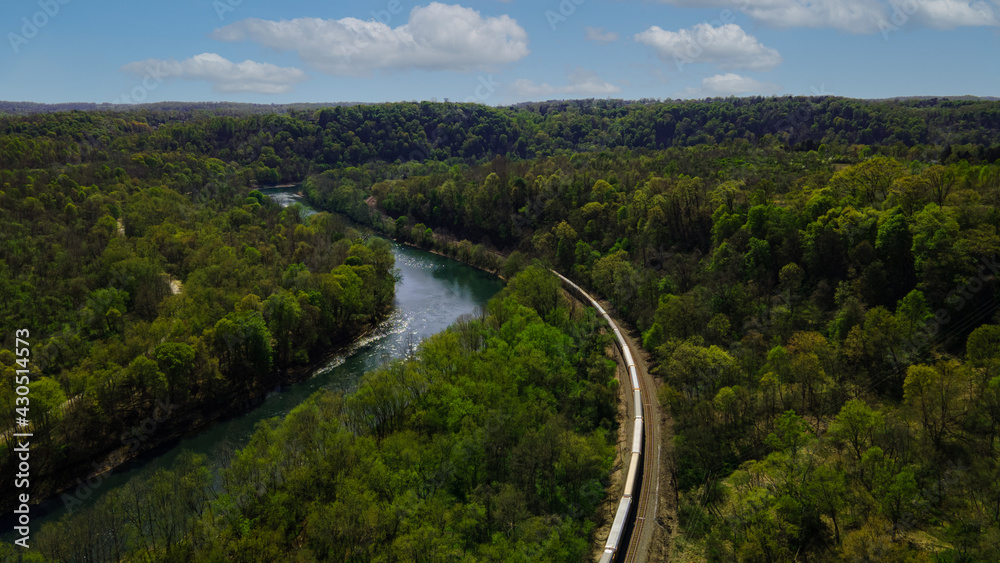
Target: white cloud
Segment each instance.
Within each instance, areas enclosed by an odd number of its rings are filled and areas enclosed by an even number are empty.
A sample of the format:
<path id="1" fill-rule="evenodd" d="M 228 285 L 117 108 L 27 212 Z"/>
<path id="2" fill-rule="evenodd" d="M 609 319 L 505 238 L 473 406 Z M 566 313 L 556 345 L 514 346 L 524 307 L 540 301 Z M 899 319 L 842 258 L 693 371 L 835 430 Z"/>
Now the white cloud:
<path id="1" fill-rule="evenodd" d="M 772 69 L 782 61 L 782 57 L 776 49 L 766 47 L 755 37 L 748 34 L 737 24 L 724 24 L 717 28 L 707 23 L 700 23 L 689 29 L 684 29 L 674 32 L 655 26 L 634 36 L 636 41 L 654 48 L 662 61 L 676 63 L 680 71 L 685 63 L 712 63 L 725 70 L 741 69 L 762 70 Z"/>
<path id="2" fill-rule="evenodd" d="M 129 63 L 123 66 L 120 70 L 139 76 L 150 77 L 158 82 L 163 79 L 203 80 L 212 83 L 214 91 L 223 93 L 250 92 L 269 94 L 279 94 L 291 92 L 294 85 L 308 79 L 307 75 L 299 68 L 281 67 L 268 63 L 261 63 L 250 60 L 235 63 L 215 53 L 204 53 L 181 61 L 172 60 L 151 59 Z"/>
<path id="3" fill-rule="evenodd" d="M 596 42 L 602 44 L 606 44 L 617 41 L 619 38 L 619 34 L 614 32 L 605 32 L 603 28 L 597 27 L 590 27 L 588 26 L 584 28 L 585 30 L 585 36 L 586 40 Z"/>
<path id="4" fill-rule="evenodd" d="M 779 93 L 783 89 L 775 84 L 767 83 L 733 73 L 727 73 L 706 78 L 703 80 L 700 88 L 686 88 L 678 97 L 687 98 L 722 97 L 744 95 L 769 95 Z"/>
<path id="5" fill-rule="evenodd" d="M 900 13 L 907 15 L 912 14 L 922 24 L 928 27 L 944 29 L 951 29 L 964 26 L 995 26 L 1000 25 L 1000 18 L 995 7 L 983 1 L 969 2 L 954 0 L 910 0 L 906 2 L 897 2 L 894 24 L 900 20 Z"/>
<path id="6" fill-rule="evenodd" d="M 983 0 L 735 0 L 658 0 L 663 3 L 685 7 L 730 9 L 740 11 L 765 25 L 784 28 L 791 27 L 833 28 L 854 33 L 873 33 L 884 31 L 887 26 L 900 26 L 910 23 L 944 29 L 951 29 L 963 26 L 1000 26 L 1000 14 L 995 6 Z"/>
<path id="7" fill-rule="evenodd" d="M 520 98 L 538 99 L 555 96 L 575 97 L 606 96 L 621 92 L 621 88 L 600 78 L 595 72 L 582 69 L 577 69 L 568 74 L 568 84 L 560 86 L 553 86 L 547 83 L 538 84 L 531 80 L 525 79 L 516 80 L 510 87 L 513 93 Z"/>
<path id="8" fill-rule="evenodd" d="M 766 25 L 776 27 L 831 27 L 851 32 L 862 33 L 872 33 L 878 31 L 880 22 L 885 21 L 888 11 L 883 0 L 684 0 L 660 0 L 661 2 L 677 6 L 704 8 L 708 7 L 727 8 L 738 10 Z"/>
<path id="9" fill-rule="evenodd" d="M 477 10 L 434 2 L 425 7 L 418 6 L 412 9 L 408 23 L 394 28 L 377 21 L 365 21 L 354 18 L 335 20 L 309 18 L 275 21 L 256 19 L 243 20 L 216 30 L 212 37 L 226 41 L 250 40 L 280 51 L 295 50 L 303 61 L 326 73 L 337 75 L 364 75 L 376 70 L 398 70 L 413 69 L 466 71 L 520 60 L 529 53 L 527 32 L 513 19 L 506 15 L 484 18 Z"/>

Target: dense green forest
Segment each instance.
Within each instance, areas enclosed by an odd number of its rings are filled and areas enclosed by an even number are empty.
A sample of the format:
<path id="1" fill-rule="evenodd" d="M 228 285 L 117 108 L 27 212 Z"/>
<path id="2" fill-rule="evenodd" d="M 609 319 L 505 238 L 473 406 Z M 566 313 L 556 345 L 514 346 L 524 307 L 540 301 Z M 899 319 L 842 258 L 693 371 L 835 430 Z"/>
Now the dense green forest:
<path id="1" fill-rule="evenodd" d="M 216 471 L 222 486 L 211 488 L 214 474 L 198 457 L 183 458 L 175 468 L 117 489 L 88 508 L 39 533 L 37 561 L 163 560 L 168 561 L 444 561 L 547 562 L 579 561 L 589 554 L 595 507 L 603 500 L 614 453 L 616 366 L 604 353 L 610 342 L 593 310 L 573 306 L 563 297 L 557 277 L 534 265 L 512 279 L 507 289 L 490 303 L 481 317 L 463 319 L 450 330 L 425 341 L 409 360 L 393 362 L 366 375 L 357 391 L 346 397 L 323 390 L 285 417 L 261 423 L 248 445 Z"/>
<path id="2" fill-rule="evenodd" d="M 454 237 L 545 260 L 608 297 L 641 331 L 663 382 L 659 398 L 675 418 L 675 476 L 680 492 L 681 535 L 674 553 L 722 561 L 789 561 L 804 555 L 823 560 L 906 561 L 993 561 L 1000 557 L 1000 463 L 996 448 L 1000 417 L 1000 326 L 996 298 L 1000 251 L 1000 165 L 968 147 L 824 145 L 800 151 L 776 139 L 754 143 L 744 140 L 652 151 L 619 148 L 521 160 L 500 157 L 477 166 L 443 168 L 426 175 L 377 181 L 370 188 L 330 171 L 312 178 L 306 186 L 315 201 L 350 213 L 402 238 L 457 251 Z M 492 254 L 473 245 L 464 256 L 492 261 Z"/>
<path id="3" fill-rule="evenodd" d="M 88 122 L 75 116 L 48 117 L 63 127 L 59 135 L 7 134 L 0 143 L 6 147 L 0 178 L 0 219 L 5 233 L 0 246 L 0 314 L 4 328 L 4 347 L 0 354 L 0 403 L 12 406 L 0 415 L 4 445 L 0 468 L 13 474 L 10 433 L 15 431 L 15 372 L 25 366 L 14 353 L 14 329 L 30 330 L 31 408 L 35 494 L 39 497 L 73 481 L 67 477 L 103 464 L 107 453 L 112 464 L 151 445 L 137 426 L 149 417 L 164 418 L 164 409 L 172 413 L 158 433 L 164 438 L 258 396 L 331 348 L 363 332 L 387 310 L 394 298 L 393 258 L 387 241 L 362 236 L 330 213 L 303 219 L 295 208 L 283 210 L 239 179 L 242 167 L 194 153 L 110 149 L 78 158 L 90 146 L 76 138 L 94 133 Z M 129 144 L 135 140 L 124 133 L 107 142 Z M 8 507 L 15 491 L 5 487 L 2 506 Z M 19 165 L 9 151 L 23 152 Z"/>
<path id="4" fill-rule="evenodd" d="M 375 319 L 392 296 L 392 257 L 379 239 L 362 240 L 335 215 L 321 214 L 307 221 L 251 193 L 253 186 L 302 181 L 313 204 L 406 241 L 448 251 L 469 262 L 515 273 L 535 258 L 605 296 L 641 333 L 677 434 L 672 446 L 681 530 L 672 551 L 678 557 L 724 561 L 1000 561 L 1000 320 L 996 304 L 1000 249 L 1000 103 L 975 100 L 863 101 L 826 97 L 729 99 L 692 102 L 575 101 L 493 108 L 468 104 L 411 103 L 287 109 L 282 115 L 182 107 L 0 117 L 0 208 L 6 236 L 0 247 L 3 327 L 32 327 L 42 371 L 33 396 L 46 397 L 53 468 L 120 439 L 82 430 L 146 417 L 158 395 L 200 406 L 222 403 L 331 344 L 309 336 L 347 338 Z M 489 312 L 424 345 L 415 359 L 374 372 L 356 396 L 319 396 L 283 422 L 269 426 L 219 474 L 233 479 L 220 492 L 205 487 L 213 472 L 194 459 L 162 479 L 182 479 L 189 491 L 163 507 L 165 531 L 128 528 L 101 546 L 87 544 L 84 519 L 48 531 L 49 545 L 100 550 L 99 560 L 142 549 L 164 556 L 226 558 L 250 551 L 338 560 L 416 560 L 418 546 L 436 554 L 430 560 L 584 559 L 610 467 L 615 392 L 596 325 L 590 314 L 538 299 L 554 281 L 529 267 L 520 296 L 516 285 Z M 114 504 L 161 493 L 154 479 L 93 509 L 115 512 Z M 516 375 L 521 352 L 548 364 L 553 373 Z M 293 433 L 310 442 L 288 460 L 275 448 Z M 545 445 L 548 462 L 525 469 L 519 456 Z M 496 427 L 505 427 L 506 450 L 491 452 Z M 250 474 L 262 493 L 255 497 L 235 483 Z M 378 499 L 369 513 L 359 514 L 358 498 Z M 559 447 L 579 466 L 565 474 Z M 330 469 L 329 450 L 352 462 Z M 498 422 L 495 412 L 520 416 L 515 422 Z M 3 401 L 13 399 L 6 375 Z"/>

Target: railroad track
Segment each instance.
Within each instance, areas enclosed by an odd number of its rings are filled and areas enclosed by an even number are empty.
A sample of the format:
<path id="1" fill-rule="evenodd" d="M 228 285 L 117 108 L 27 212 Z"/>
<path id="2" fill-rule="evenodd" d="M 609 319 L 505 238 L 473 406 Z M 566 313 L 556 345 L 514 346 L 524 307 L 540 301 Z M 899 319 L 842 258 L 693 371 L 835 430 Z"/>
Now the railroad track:
<path id="1" fill-rule="evenodd" d="M 658 421 L 658 406 L 650 403 L 656 395 L 647 374 L 640 374 L 639 380 L 644 414 L 644 434 L 646 438 L 643 449 L 643 470 L 634 525 L 629 545 L 621 560 L 628 563 L 646 561 L 655 525 L 659 487 L 659 479 L 660 437 Z"/>
<path id="2" fill-rule="evenodd" d="M 618 325 L 597 301 L 576 284 L 553 270 L 570 292 L 597 310 L 608 324 L 615 336 L 615 341 L 626 367 L 633 396 L 631 421 L 633 425 L 632 442 L 624 491 L 619 503 L 600 563 L 644 561 L 648 552 L 657 510 L 659 447 L 658 406 L 651 402 L 654 395 L 651 381 L 646 373 L 640 373 L 634 354 Z"/>

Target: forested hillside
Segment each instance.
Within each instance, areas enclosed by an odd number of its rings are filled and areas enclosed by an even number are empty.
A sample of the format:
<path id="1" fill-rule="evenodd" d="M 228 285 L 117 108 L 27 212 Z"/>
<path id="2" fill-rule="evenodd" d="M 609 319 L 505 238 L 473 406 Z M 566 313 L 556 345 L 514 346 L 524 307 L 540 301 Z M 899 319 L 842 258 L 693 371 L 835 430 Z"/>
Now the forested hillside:
<path id="1" fill-rule="evenodd" d="M 996 451 L 1000 416 L 1000 328 L 996 298 L 1000 251 L 1000 165 L 969 150 L 927 145 L 899 146 L 822 145 L 799 151 L 774 139 L 754 143 L 744 140 L 654 151 L 620 148 L 522 160 L 500 157 L 479 166 L 440 168 L 430 174 L 363 184 L 328 171 L 306 183 L 314 200 L 371 221 L 384 231 L 418 243 L 456 250 L 452 236 L 482 244 L 466 249 L 465 257 L 490 263 L 489 247 L 542 258 L 608 297 L 643 332 L 643 346 L 653 354 L 663 383 L 659 396 L 676 420 L 675 459 L 682 531 L 674 552 L 721 561 L 791 561 L 804 555 L 823 560 L 912 561 L 992 561 L 1000 557 L 1000 460 Z M 374 203 L 392 222 L 368 209 Z"/>
<path id="2" fill-rule="evenodd" d="M 37 329 L 36 359 L 44 367 L 32 393 L 48 403 L 48 429 L 54 465 L 119 440 L 85 428 L 130 424 L 165 393 L 196 406 L 218 404 L 333 343 L 309 340 L 318 334 L 349 338 L 391 302 L 392 263 L 383 241 L 360 239 L 333 214 L 307 220 L 276 208 L 251 191 L 255 186 L 302 181 L 312 203 L 392 236 L 514 274 L 535 258 L 605 296 L 641 333 L 675 426 L 673 448 L 681 527 L 673 555 L 717 561 L 1000 561 L 1000 320 L 996 303 L 1000 255 L 1000 103 L 974 100 L 861 101 L 827 97 L 730 99 L 695 102 L 556 101 L 505 108 L 458 104 L 408 103 L 291 110 L 286 114 L 221 115 L 181 108 L 0 117 L 0 211 L 6 235 L 0 246 L 3 327 Z M 609 469 L 614 392 L 593 317 L 529 297 L 554 282 L 529 267 L 530 291 L 495 302 L 486 316 L 427 343 L 414 360 L 373 373 L 356 396 L 320 396 L 284 422 L 264 429 L 224 473 L 234 479 L 220 498 L 205 498 L 205 469 L 190 461 L 190 512 L 171 512 L 173 536 L 133 534 L 106 549 L 230 557 L 252 552 L 368 561 L 422 547 L 481 560 L 582 560 Z M 88 549 L 80 519 L 52 532 L 50 544 Z M 323 448 L 302 447 L 291 462 L 269 447 L 294 433 Z M 547 462 L 525 469 L 517 457 L 545 445 Z M 238 471 L 255 474 L 257 497 L 236 485 Z M 522 353 L 549 367 L 542 374 L 517 363 Z M 350 460 L 334 469 L 321 450 Z M 502 422 L 489 413 L 509 411 L 524 417 Z M 501 426 L 514 434 L 499 441 L 491 433 Z M 377 500 L 364 515 L 355 499 Z"/>
<path id="3" fill-rule="evenodd" d="M 612 430 L 616 413 L 614 363 L 604 355 L 610 338 L 601 332 L 598 315 L 566 302 L 556 277 L 540 267 L 529 267 L 489 304 L 482 317 L 464 319 L 453 328 L 424 342 L 412 356 L 367 374 L 356 392 L 346 397 L 326 391 L 319 392 L 280 421 L 262 422 L 249 443 L 217 474 L 222 486 L 210 488 L 215 476 L 199 457 L 186 457 L 173 469 L 113 491 L 94 506 L 41 531 L 38 538 L 39 561 L 97 560 L 238 561 L 443 561 L 548 562 L 580 561 L 590 554 L 596 507 L 602 500 L 614 453 Z"/>
<path id="4" fill-rule="evenodd" d="M 314 108 L 276 107 L 281 113 L 266 113 L 266 106 L 193 106 L 157 104 L 130 111 L 75 112 L 14 117 L 0 115 L 0 161 L 6 169 L 31 168 L 47 156 L 63 162 L 89 162 L 119 151 L 134 153 L 146 151 L 195 153 L 248 167 L 241 174 L 264 183 L 300 181 L 310 173 L 367 166 L 377 180 L 387 175 L 420 173 L 425 163 L 469 164 L 499 155 L 520 159 L 616 148 L 655 150 L 745 140 L 753 144 L 778 142 L 796 150 L 818 149 L 821 144 L 890 146 L 901 157 L 922 158 L 925 146 L 950 147 L 957 159 L 993 161 L 1000 156 L 1000 103 L 974 100 L 919 100 L 872 102 L 830 97 L 788 98 L 733 98 L 699 102 L 627 102 L 619 100 L 548 102 L 496 108 L 472 104 L 402 103 Z M 47 144 L 35 147 L 44 137 Z"/>
<path id="5" fill-rule="evenodd" d="M 288 377 L 287 369 L 303 365 L 366 329 L 388 309 L 394 297 L 393 257 L 385 240 L 363 239 L 337 217 L 324 213 L 304 221 L 296 209 L 281 209 L 241 180 L 241 166 L 191 152 L 138 150 L 140 123 L 116 121 L 97 149 L 86 140 L 99 133 L 88 118 L 77 115 L 45 116 L 53 130 L 4 135 L 0 198 L 0 291 L 4 346 L 0 353 L 0 404 L 9 405 L 0 415 L 4 447 L 0 467 L 13 473 L 10 433 L 15 431 L 15 371 L 29 366 L 14 354 L 14 330 L 30 332 L 31 414 L 36 499 L 106 463 L 116 463 L 152 445 L 139 424 L 152 418 L 161 422 L 160 437 L 178 433 L 254 398 Z M 3 507 L 13 502 L 13 489 L 4 488 Z"/>

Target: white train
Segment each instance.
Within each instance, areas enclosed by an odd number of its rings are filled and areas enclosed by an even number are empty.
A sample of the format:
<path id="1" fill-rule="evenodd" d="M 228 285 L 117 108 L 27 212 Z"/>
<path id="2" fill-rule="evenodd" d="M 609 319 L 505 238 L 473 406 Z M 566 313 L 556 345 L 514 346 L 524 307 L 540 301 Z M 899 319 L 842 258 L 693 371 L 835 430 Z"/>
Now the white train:
<path id="1" fill-rule="evenodd" d="M 639 474 L 642 461 L 644 424 L 643 419 L 642 394 L 639 384 L 637 369 L 631 352 L 618 326 L 597 301 L 576 284 L 557 272 L 553 271 L 568 289 L 584 302 L 593 306 L 609 325 L 614 333 L 617 345 L 627 367 L 632 388 L 634 402 L 633 423 L 634 427 L 632 444 L 625 486 L 600 563 L 612 563 L 620 550 L 624 552 L 623 538 L 627 535 L 626 531 L 631 529 L 632 512 L 637 506 L 641 485 Z"/>

